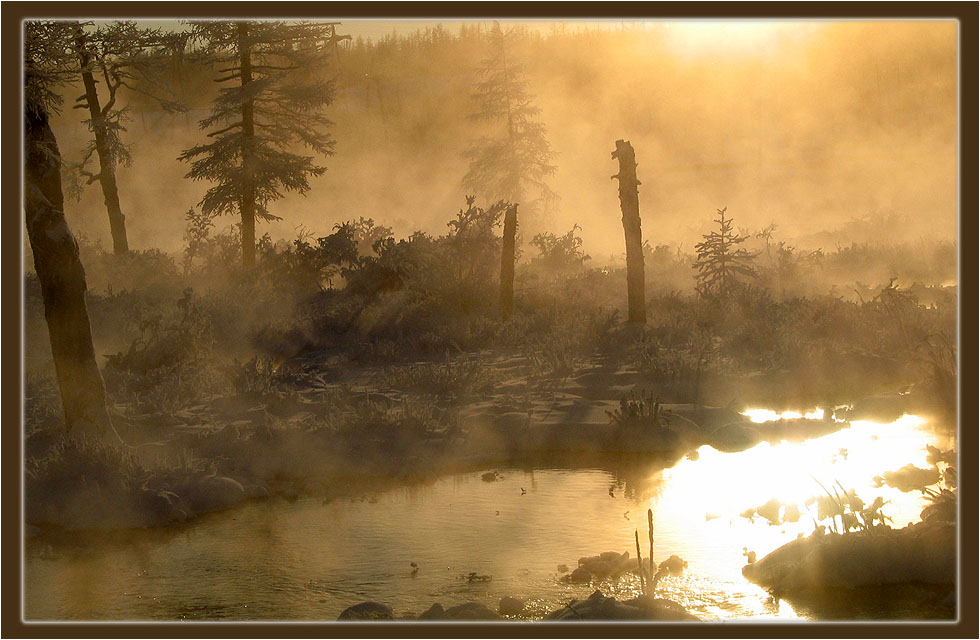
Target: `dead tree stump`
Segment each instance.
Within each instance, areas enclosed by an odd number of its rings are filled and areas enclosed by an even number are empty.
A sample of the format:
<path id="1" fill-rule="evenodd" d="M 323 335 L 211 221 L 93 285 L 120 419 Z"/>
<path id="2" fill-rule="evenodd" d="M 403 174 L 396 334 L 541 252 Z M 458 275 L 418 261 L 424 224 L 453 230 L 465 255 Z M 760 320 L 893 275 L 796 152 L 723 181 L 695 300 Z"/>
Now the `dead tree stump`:
<path id="1" fill-rule="evenodd" d="M 517 219 L 518 204 L 510 204 L 505 213 L 502 245 L 500 287 L 500 312 L 502 319 L 507 320 L 512 313 L 513 309 L 515 262 Z"/>
<path id="2" fill-rule="evenodd" d="M 616 140 L 616 150 L 611 153 L 611 158 L 619 160 L 619 173 L 611 177 L 619 179 L 619 195 L 621 206 L 626 248 L 628 301 L 628 322 L 645 323 L 645 285 L 644 262 L 642 243 L 641 220 L 639 215 L 637 186 L 641 184 L 636 175 L 636 165 L 634 151 L 629 141 Z"/>

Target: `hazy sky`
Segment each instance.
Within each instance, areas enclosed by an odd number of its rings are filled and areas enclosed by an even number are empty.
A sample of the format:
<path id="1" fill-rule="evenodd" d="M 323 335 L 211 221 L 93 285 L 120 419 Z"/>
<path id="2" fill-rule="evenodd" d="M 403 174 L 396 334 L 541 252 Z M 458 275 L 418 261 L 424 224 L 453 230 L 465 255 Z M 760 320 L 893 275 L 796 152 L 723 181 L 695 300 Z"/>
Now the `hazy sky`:
<path id="1" fill-rule="evenodd" d="M 546 32 L 562 27 L 572 30 L 583 28 L 594 29 L 601 28 L 614 29 L 623 25 L 649 28 L 662 27 L 668 31 L 688 37 L 699 37 L 695 32 L 700 31 L 706 40 L 722 36 L 727 39 L 734 39 L 736 44 L 754 38 L 756 34 L 766 27 L 781 25 L 785 28 L 792 26 L 798 29 L 804 24 L 814 28 L 819 21 L 765 20 L 741 20 L 701 19 L 679 20 L 624 20 L 618 19 L 596 20 L 541 20 L 525 19 L 518 21 L 499 21 L 503 27 L 519 24 L 531 29 Z M 490 25 L 493 21 L 468 18 L 450 18 L 419 20 L 325 18 L 322 20 L 342 22 L 341 32 L 370 39 L 377 39 L 394 32 L 402 35 L 441 24 L 444 28 L 456 32 L 461 24 L 481 24 Z M 173 29 L 183 28 L 178 20 L 141 20 L 140 24 L 157 26 Z"/>
<path id="2" fill-rule="evenodd" d="M 655 242 L 680 243 L 689 249 L 705 230 L 716 208 L 727 206 L 739 225 L 756 230 L 775 222 L 783 239 L 832 248 L 835 238 L 805 239 L 871 215 L 909 215 L 908 237 L 956 235 L 956 21 L 828 21 L 676 20 L 627 23 L 627 34 L 543 38 L 525 60 L 530 91 L 557 158 L 551 184 L 562 200 L 549 229 L 559 234 L 577 224 L 584 228 L 586 250 L 596 257 L 621 252 L 622 233 L 609 153 L 616 138 L 632 140 L 640 164 L 643 223 Z M 291 238 L 299 227 L 324 235 L 339 221 L 364 216 L 392 225 L 399 237 L 418 229 L 440 234 L 463 199 L 464 148 L 482 132 L 474 126 L 472 92 L 483 50 L 430 49 L 450 59 L 414 58 L 411 51 L 353 52 L 343 61 L 347 83 L 328 111 L 338 151 L 306 197 L 290 194 L 273 205 L 283 221 L 262 226 L 276 239 Z M 127 134 L 135 162 L 119 171 L 133 246 L 181 247 L 184 213 L 198 202 L 209 185 L 184 179 L 188 166 L 175 160 L 181 151 L 201 142 L 203 135 L 196 123 L 207 112 L 204 100 L 189 114 L 169 119 L 163 114 L 135 113 Z M 442 23 L 449 32 L 472 20 L 344 20 L 338 32 L 376 40 L 395 31 L 403 35 Z M 70 221 L 94 239 L 104 239 L 107 232 L 100 192 L 89 187 L 81 203 L 71 203 Z M 68 110 L 55 125 L 60 144 L 68 157 L 78 157 L 88 138 L 76 112 Z M 622 20 L 521 22 L 547 36 L 554 32 L 576 33 L 585 28 L 622 29 Z M 166 28 L 182 28 L 176 20 L 142 22 Z M 196 88 L 203 96 L 214 89 L 207 77 Z"/>

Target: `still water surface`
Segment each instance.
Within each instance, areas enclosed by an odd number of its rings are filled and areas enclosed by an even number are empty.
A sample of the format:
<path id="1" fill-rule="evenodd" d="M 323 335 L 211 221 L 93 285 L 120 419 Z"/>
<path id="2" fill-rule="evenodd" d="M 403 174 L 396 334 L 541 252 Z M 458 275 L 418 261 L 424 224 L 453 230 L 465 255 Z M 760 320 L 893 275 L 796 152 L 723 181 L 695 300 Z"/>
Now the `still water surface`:
<path id="1" fill-rule="evenodd" d="M 760 557 L 814 527 L 804 501 L 837 481 L 869 503 L 878 495 L 889 501 L 883 511 L 900 527 L 917 520 L 924 503 L 921 494 L 874 487 L 873 476 L 912 463 L 925 468 L 926 444 L 949 448 L 952 441 L 936 436 L 922 420 L 909 415 L 889 425 L 857 422 L 834 434 L 799 443 L 761 444 L 740 453 L 721 453 L 707 446 L 668 469 L 501 469 L 497 482 L 483 482 L 479 472 L 444 477 L 428 484 L 403 487 L 368 496 L 326 502 L 318 498 L 253 502 L 228 512 L 207 515 L 185 526 L 106 537 L 81 536 L 55 540 L 43 535 L 27 542 L 25 607 L 26 619 L 218 620 L 247 619 L 333 620 L 346 606 L 368 599 L 391 605 L 397 617 L 420 613 L 437 601 L 447 606 L 478 600 L 495 610 L 502 595 L 528 599 L 527 617 L 538 617 L 600 587 L 606 595 L 632 596 L 637 586 L 630 576 L 615 584 L 571 585 L 559 579 L 558 565 L 577 566 L 577 558 L 606 551 L 634 551 L 634 530 L 639 530 L 643 555 L 647 554 L 646 509 L 653 508 L 656 561 L 676 553 L 689 563 L 684 574 L 663 579 L 657 593 L 681 603 L 704 620 L 799 618 L 790 604 L 768 602 L 768 594 L 741 578 L 745 548 Z M 773 499 L 798 506 L 803 515 L 796 523 L 769 524 L 765 518 L 746 519 L 739 514 Z M 462 576 L 471 572 L 493 576 L 490 582 L 468 583 Z M 754 420 L 771 418 L 761 411 Z M 420 568 L 413 577 L 411 562 Z"/>

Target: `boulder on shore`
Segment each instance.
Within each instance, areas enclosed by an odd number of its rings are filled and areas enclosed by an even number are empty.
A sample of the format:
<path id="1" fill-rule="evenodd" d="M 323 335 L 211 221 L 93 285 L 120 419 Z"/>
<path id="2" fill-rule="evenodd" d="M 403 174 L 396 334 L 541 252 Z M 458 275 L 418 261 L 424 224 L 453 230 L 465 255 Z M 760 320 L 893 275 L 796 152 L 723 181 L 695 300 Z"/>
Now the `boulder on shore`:
<path id="1" fill-rule="evenodd" d="M 338 620 L 393 620 L 394 616 L 391 607 L 377 602 L 370 601 L 366 601 L 351 606 L 346 609 L 338 616 Z"/>
<path id="2" fill-rule="evenodd" d="M 585 600 L 574 600 L 564 607 L 548 614 L 543 620 L 550 621 L 604 620 L 632 620 L 690 622 L 699 622 L 698 618 L 690 613 L 681 605 L 670 600 L 648 596 L 642 596 L 621 602 L 612 597 L 606 597 L 598 590 Z"/>
<path id="3" fill-rule="evenodd" d="M 439 602 L 433 604 L 430 608 L 418 616 L 418 619 L 423 620 L 435 619 L 434 620 L 446 619 L 445 610 Z"/>
<path id="4" fill-rule="evenodd" d="M 501 618 L 499 616 L 483 604 L 476 602 L 468 602 L 463 604 L 444 609 L 440 603 L 435 603 L 427 610 L 417 617 L 421 620 L 496 620 Z"/>
<path id="5" fill-rule="evenodd" d="M 855 588 L 908 583 L 954 584 L 957 566 L 956 549 L 956 527 L 954 523 L 925 521 L 899 529 L 881 526 L 865 531 L 837 534 L 815 534 L 786 544 L 754 563 L 743 566 L 742 573 L 747 579 L 782 597 L 828 588 Z"/>

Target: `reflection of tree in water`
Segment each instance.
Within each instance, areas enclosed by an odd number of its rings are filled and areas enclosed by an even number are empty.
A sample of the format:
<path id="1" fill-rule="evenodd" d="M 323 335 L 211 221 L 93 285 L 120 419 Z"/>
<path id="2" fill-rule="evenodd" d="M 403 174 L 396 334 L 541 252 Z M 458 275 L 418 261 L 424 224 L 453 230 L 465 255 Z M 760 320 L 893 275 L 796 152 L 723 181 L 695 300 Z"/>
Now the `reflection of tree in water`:
<path id="1" fill-rule="evenodd" d="M 621 494 L 625 498 L 632 501 L 643 501 L 661 496 L 663 486 L 663 470 L 674 463 L 661 457 L 640 456 L 620 459 L 615 464 L 612 470 L 615 480 L 610 489 L 610 493 Z"/>

